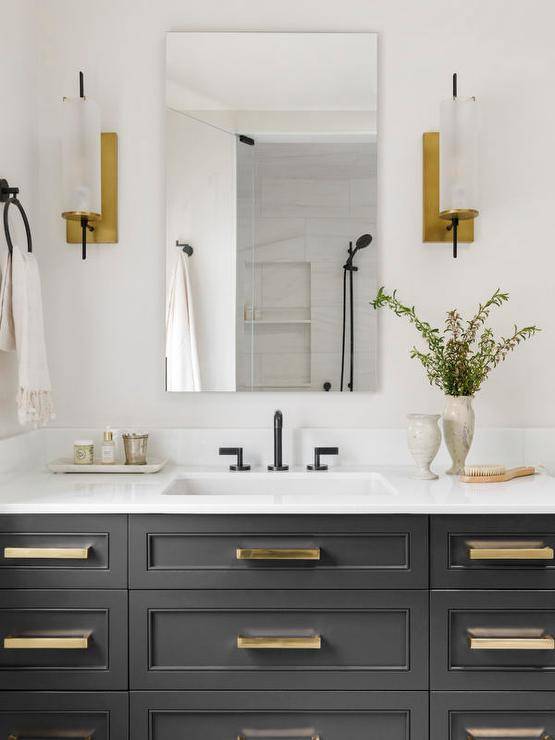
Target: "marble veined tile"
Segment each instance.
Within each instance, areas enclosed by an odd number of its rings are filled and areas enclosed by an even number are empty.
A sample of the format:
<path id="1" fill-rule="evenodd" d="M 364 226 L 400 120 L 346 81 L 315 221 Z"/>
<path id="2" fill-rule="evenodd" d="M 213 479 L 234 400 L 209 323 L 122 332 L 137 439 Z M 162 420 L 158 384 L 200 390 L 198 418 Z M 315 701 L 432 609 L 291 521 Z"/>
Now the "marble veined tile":
<path id="1" fill-rule="evenodd" d="M 376 230 L 376 225 L 374 220 L 371 221 L 364 218 L 354 218 L 350 217 L 342 218 L 335 218 L 324 217 L 320 218 L 307 218 L 305 224 L 306 236 L 341 236 L 347 244 L 350 240 L 355 241 L 361 234 L 368 233 L 374 234 Z"/>
<path id="2" fill-rule="evenodd" d="M 349 216 L 350 202 L 349 181 L 343 180 L 326 180 L 292 179 L 284 178 L 263 180 L 261 187 L 261 196 L 257 205 L 257 213 L 262 216 L 292 216 L 297 217 L 332 216 Z"/>
<path id="3" fill-rule="evenodd" d="M 305 233 L 305 219 L 301 218 L 294 218 L 280 217 L 276 218 L 268 217 L 257 217 L 255 224 L 254 235 L 255 245 L 260 246 L 278 241 L 303 237 Z"/>
<path id="4" fill-rule="evenodd" d="M 256 304 L 265 307 L 295 307 L 310 306 L 310 265 L 305 262 L 290 262 L 288 263 L 274 263 L 263 265 L 262 274 L 261 300 Z"/>

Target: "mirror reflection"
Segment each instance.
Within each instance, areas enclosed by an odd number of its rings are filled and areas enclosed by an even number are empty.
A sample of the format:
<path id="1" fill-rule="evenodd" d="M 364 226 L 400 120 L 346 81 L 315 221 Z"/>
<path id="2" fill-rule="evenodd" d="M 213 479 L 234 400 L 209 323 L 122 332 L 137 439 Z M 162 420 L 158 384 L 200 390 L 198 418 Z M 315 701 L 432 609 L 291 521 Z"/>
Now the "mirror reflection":
<path id="1" fill-rule="evenodd" d="M 367 302 L 376 290 L 377 94 L 377 37 L 367 33 L 170 33 L 167 39 L 166 141 L 167 200 L 166 273 L 166 387 L 168 391 L 369 391 L 376 386 L 376 319 Z"/>

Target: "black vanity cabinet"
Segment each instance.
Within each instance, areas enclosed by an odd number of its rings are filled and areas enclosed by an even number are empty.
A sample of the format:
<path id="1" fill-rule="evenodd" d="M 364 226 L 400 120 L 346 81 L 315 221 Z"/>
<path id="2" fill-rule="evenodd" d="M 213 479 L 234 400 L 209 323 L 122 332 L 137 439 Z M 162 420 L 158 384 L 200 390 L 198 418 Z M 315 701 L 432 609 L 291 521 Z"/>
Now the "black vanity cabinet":
<path id="1" fill-rule="evenodd" d="M 1 516 L 0 520 L 0 740 L 49 737 L 97 740 L 137 740 L 287 738 L 317 740 L 358 740 L 372 737 L 393 740 L 466 740 L 513 737 L 544 739 L 555 732 L 555 516 L 263 515 L 84 515 Z"/>

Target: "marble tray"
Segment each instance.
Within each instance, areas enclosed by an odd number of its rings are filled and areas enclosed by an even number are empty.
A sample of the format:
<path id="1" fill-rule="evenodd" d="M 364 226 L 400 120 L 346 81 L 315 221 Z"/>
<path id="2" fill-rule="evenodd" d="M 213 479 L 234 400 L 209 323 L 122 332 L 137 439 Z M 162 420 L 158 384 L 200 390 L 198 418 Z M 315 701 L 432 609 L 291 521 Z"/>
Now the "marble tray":
<path id="1" fill-rule="evenodd" d="M 161 459 L 152 458 L 144 465 L 128 465 L 121 462 L 110 464 L 95 463 L 91 464 L 75 464 L 71 458 L 60 458 L 48 463 L 48 469 L 54 473 L 82 473 L 96 474 L 100 473 L 119 474 L 150 474 L 159 472 L 167 462 L 167 458 Z"/>

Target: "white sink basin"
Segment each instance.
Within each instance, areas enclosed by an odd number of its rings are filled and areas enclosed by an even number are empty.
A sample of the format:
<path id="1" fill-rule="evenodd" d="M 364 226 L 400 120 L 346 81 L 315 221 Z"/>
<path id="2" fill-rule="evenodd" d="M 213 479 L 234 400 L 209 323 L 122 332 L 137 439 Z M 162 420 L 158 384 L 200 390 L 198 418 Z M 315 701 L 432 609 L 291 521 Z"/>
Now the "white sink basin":
<path id="1" fill-rule="evenodd" d="M 232 473 L 187 475 L 175 479 L 164 492 L 164 495 L 209 496 L 274 496 L 323 498 L 328 497 L 343 498 L 348 497 L 365 498 L 371 496 L 390 496 L 396 493 L 395 489 L 380 473 L 332 472 L 279 472 L 271 473 L 250 471 Z"/>

